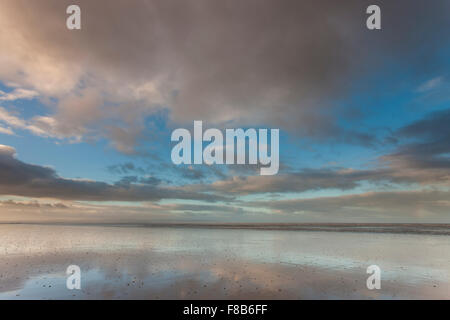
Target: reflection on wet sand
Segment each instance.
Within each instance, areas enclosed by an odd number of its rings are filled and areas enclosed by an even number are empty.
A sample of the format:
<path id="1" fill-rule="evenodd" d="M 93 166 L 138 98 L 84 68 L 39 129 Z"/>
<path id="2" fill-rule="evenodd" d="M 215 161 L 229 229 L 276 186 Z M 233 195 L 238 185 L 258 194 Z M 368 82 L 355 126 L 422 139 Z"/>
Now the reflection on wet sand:
<path id="1" fill-rule="evenodd" d="M 411 298 L 450 298 L 450 240 L 448 236 L 315 232 L 259 230 L 219 230 L 172 228 L 123 228 L 119 227 L 2 225 L 0 231 L 0 299 L 228 299 L 258 299 Z M 382 290 L 367 290 L 366 285 L 366 268 L 371 264 L 378 264 L 382 270 Z M 82 290 L 67 290 L 65 269 L 72 264 L 79 265 L 82 271 Z"/>

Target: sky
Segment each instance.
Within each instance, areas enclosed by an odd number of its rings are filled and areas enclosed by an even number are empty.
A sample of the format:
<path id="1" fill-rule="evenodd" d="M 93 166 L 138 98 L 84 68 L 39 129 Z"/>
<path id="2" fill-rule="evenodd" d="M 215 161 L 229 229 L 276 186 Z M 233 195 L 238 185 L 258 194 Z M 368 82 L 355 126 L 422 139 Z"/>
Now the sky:
<path id="1" fill-rule="evenodd" d="M 381 30 L 368 30 L 366 9 L 373 1 L 298 0 L 262 1 L 151 0 L 129 1 L 2 0 L 0 6 L 0 222 L 133 223 L 147 222 L 294 223 L 309 222 L 450 223 L 450 10 L 449 1 L 375 1 L 381 9 Z M 205 128 L 275 128 L 280 130 L 280 169 L 277 175 L 261 176 L 259 165 L 174 165 L 171 160 L 171 132 L 177 128 L 193 129 L 194 120 L 202 120 Z M 66 9 L 72 3 L 81 7 L 81 30 L 67 30 Z"/>

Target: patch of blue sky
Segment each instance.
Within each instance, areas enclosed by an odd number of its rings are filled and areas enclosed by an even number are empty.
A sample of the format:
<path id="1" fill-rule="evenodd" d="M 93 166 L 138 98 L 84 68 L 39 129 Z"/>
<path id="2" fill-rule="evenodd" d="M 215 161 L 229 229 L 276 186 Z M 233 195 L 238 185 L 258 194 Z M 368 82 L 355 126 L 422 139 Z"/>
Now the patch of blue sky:
<path id="1" fill-rule="evenodd" d="M 56 170 L 57 174 L 65 178 L 80 178 L 104 181 L 107 182 L 114 182 L 114 177 L 106 170 L 107 166 L 120 162 L 127 161 L 127 157 L 108 147 L 107 141 L 98 141 L 94 144 L 86 143 L 66 143 L 51 139 L 36 136 L 24 131 L 20 131 L 18 135 L 13 136 L 7 135 L 0 135 L 0 143 L 14 147 L 16 150 L 18 159 L 24 162 L 44 166 L 49 166 Z"/>

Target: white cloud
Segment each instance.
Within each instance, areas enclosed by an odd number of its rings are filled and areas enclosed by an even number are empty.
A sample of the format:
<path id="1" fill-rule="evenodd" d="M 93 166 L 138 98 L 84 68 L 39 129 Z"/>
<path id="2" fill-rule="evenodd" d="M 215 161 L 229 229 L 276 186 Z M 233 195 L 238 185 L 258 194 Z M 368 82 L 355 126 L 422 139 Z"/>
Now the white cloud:
<path id="1" fill-rule="evenodd" d="M 14 132 L 9 128 L 7 128 L 0 126 L 0 133 L 10 135 L 14 135 Z"/>
<path id="2" fill-rule="evenodd" d="M 0 155 L 4 155 L 9 156 L 11 157 L 15 155 L 16 151 L 15 148 L 14 148 L 10 146 L 0 144 Z"/>
<path id="3" fill-rule="evenodd" d="M 417 91 L 420 92 L 425 92 L 433 89 L 437 87 L 443 83 L 443 77 L 437 77 L 427 81 L 418 87 Z"/>
<path id="4" fill-rule="evenodd" d="M 38 96 L 39 95 L 36 91 L 32 90 L 25 89 L 19 88 L 17 88 L 12 91 L 7 93 L 0 90 L 0 101 L 13 101 L 22 99 L 26 99 L 29 100 L 34 98 Z"/>
<path id="5" fill-rule="evenodd" d="M 56 130 L 54 128 L 56 125 L 54 119 L 47 117 L 36 117 L 30 120 L 22 119 L 12 114 L 2 107 L 0 107 L 0 121 L 9 126 L 8 128 L 0 127 L 0 133 L 14 134 L 11 128 L 14 128 L 22 130 L 26 130 L 30 132 L 35 135 L 45 137 L 52 137 L 61 139 L 66 137 L 57 134 Z"/>

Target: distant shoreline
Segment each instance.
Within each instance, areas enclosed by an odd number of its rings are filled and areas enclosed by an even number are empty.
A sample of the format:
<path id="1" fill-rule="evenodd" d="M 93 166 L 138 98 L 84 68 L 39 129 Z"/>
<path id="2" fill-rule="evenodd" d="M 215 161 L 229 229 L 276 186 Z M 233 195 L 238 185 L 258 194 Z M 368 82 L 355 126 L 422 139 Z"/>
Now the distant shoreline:
<path id="1" fill-rule="evenodd" d="M 345 232 L 374 233 L 416 234 L 437 235 L 445 235 L 450 236 L 450 224 L 422 223 L 340 223 L 80 223 L 58 222 L 0 222 L 0 225 L 38 225 L 61 226 L 86 226 L 109 227 L 124 227 L 147 228 L 188 228 L 211 229 L 236 229 L 286 231 Z"/>

